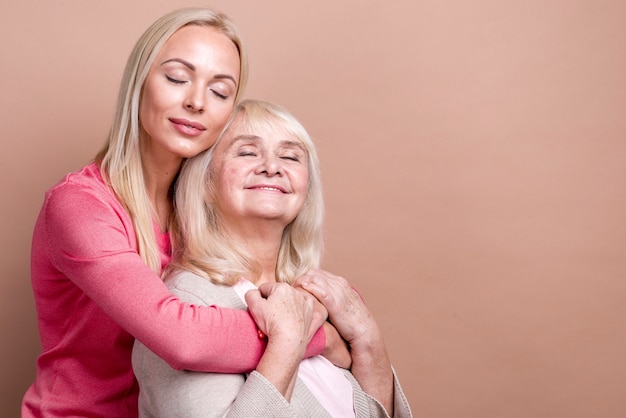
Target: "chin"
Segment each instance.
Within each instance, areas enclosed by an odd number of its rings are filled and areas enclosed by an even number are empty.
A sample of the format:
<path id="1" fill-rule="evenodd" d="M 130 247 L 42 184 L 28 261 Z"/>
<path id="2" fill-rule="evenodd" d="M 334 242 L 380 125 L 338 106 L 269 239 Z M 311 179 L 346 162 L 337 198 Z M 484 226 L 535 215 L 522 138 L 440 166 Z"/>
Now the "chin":
<path id="1" fill-rule="evenodd" d="M 180 150 L 175 150 L 174 152 L 176 156 L 186 159 L 194 157 L 204 151 L 208 149 L 209 147 L 205 148 L 201 148 L 189 149 L 188 148 Z"/>

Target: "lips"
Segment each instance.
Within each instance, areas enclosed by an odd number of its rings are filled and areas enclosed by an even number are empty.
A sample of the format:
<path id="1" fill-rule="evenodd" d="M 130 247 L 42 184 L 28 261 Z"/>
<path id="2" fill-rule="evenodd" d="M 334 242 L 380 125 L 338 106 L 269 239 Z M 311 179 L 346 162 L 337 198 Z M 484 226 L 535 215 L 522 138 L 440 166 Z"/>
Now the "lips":
<path id="1" fill-rule="evenodd" d="M 258 185 L 251 186 L 246 188 L 248 189 L 255 190 L 259 190 L 273 192 L 288 193 L 286 189 L 281 186 L 277 185 L 260 184 Z"/>
<path id="2" fill-rule="evenodd" d="M 174 124 L 174 127 L 179 131 L 184 134 L 194 136 L 200 135 L 200 134 L 207 129 L 202 124 L 184 119 L 170 118 L 169 121 Z"/>

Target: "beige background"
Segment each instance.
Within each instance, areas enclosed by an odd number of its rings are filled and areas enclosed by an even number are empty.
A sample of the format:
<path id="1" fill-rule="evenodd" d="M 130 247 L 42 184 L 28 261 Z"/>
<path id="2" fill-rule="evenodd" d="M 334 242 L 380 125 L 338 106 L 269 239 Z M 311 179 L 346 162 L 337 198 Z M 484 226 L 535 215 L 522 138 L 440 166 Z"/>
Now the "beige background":
<path id="1" fill-rule="evenodd" d="M 269 99 L 284 105 L 302 120 L 316 140 L 321 154 L 328 212 L 326 268 L 350 279 L 361 291 L 383 327 L 393 360 L 417 417 L 626 417 L 626 77 L 626 2 L 606 0 L 426 0 L 220 1 L 209 3 L 227 12 L 237 22 L 249 47 L 252 69 L 247 96 Z M 17 416 L 21 395 L 34 377 L 34 361 L 39 349 L 28 263 L 31 230 L 45 190 L 64 174 L 88 162 L 105 138 L 124 61 L 138 36 L 155 18 L 178 6 L 210 4 L 198 1 L 149 0 L 123 1 L 52 0 L 40 2 L 3 0 L 0 22 L 2 91 L 0 102 L 2 213 L 2 288 L 0 299 L 0 416 Z"/>

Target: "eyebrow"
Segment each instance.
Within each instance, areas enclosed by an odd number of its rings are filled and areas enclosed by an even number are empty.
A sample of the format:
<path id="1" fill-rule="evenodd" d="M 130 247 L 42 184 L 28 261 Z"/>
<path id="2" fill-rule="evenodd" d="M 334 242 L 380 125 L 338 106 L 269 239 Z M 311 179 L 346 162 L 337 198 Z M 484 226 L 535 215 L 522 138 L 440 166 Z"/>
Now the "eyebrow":
<path id="1" fill-rule="evenodd" d="M 177 62 L 187 67 L 192 71 L 196 71 L 196 66 L 190 62 L 181 58 L 172 58 L 162 62 L 161 65 L 162 66 L 168 63 L 173 62 Z M 213 78 L 220 79 L 230 79 L 237 87 L 237 80 L 232 76 L 228 74 L 216 74 Z"/>
<path id="2" fill-rule="evenodd" d="M 298 141 L 286 140 L 282 140 L 281 142 L 281 146 L 291 148 L 297 148 L 301 150 L 302 152 L 307 153 L 307 151 L 302 142 Z"/>
<path id="3" fill-rule="evenodd" d="M 258 135 L 245 134 L 241 134 L 232 138 L 230 142 L 229 147 L 235 145 L 236 143 L 246 141 L 255 142 L 255 143 L 260 141 L 261 137 L 257 136 Z"/>
<path id="4" fill-rule="evenodd" d="M 260 141 L 261 137 L 257 135 L 245 134 L 235 136 L 228 147 L 231 147 L 239 142 L 246 141 L 254 142 L 256 143 Z M 286 140 L 281 140 L 280 143 L 281 147 L 297 148 L 306 153 L 307 152 L 305 147 L 300 141 Z"/>

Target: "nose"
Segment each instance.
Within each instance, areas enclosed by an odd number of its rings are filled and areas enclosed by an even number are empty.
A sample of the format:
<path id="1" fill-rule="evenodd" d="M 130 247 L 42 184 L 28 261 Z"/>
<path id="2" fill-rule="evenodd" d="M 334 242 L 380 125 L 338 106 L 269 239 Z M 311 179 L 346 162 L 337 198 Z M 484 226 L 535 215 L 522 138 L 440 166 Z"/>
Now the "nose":
<path id="1" fill-rule="evenodd" d="M 196 112 L 201 113 L 204 111 L 205 103 L 205 92 L 200 88 L 191 88 L 188 93 L 183 104 L 185 109 L 191 112 Z"/>
<path id="2" fill-rule="evenodd" d="M 267 154 L 262 157 L 261 162 L 258 168 L 258 173 L 267 175 L 268 177 L 272 177 L 277 175 L 282 176 L 283 172 L 281 161 L 278 157 L 274 155 L 269 155 Z"/>

